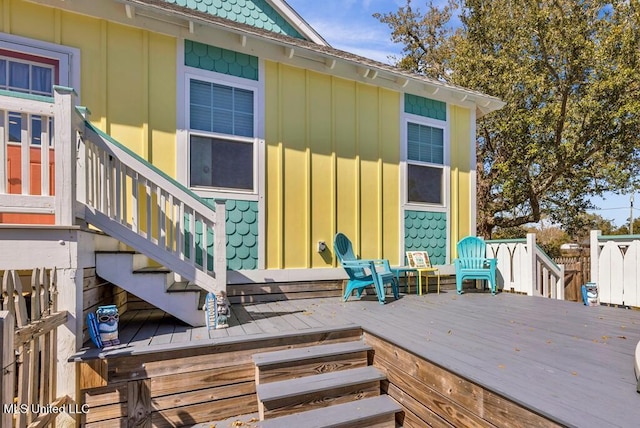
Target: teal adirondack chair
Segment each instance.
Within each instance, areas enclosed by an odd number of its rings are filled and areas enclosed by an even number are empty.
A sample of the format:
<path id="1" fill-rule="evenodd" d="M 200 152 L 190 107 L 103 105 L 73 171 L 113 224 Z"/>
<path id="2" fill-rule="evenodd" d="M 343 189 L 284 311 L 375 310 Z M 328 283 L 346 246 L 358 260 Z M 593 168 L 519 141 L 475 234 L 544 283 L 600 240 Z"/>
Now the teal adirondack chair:
<path id="1" fill-rule="evenodd" d="M 474 279 L 487 280 L 490 286 L 492 295 L 496 295 L 496 272 L 497 260 L 493 258 L 486 258 L 486 244 L 484 240 L 475 236 L 470 236 L 462 239 L 457 245 L 458 258 L 454 260 L 456 275 L 457 294 L 463 294 L 462 281 L 465 279 Z"/>
<path id="2" fill-rule="evenodd" d="M 393 293 L 395 300 L 399 298 L 397 281 L 394 274 L 391 272 L 388 260 L 384 259 L 372 259 L 366 260 L 357 258 L 353 251 L 351 242 L 342 232 L 335 235 L 334 244 L 334 248 L 337 258 L 349 277 L 343 297 L 343 301 L 347 300 L 355 289 L 357 298 L 360 298 L 364 289 L 368 286 L 373 286 L 380 304 L 385 304 L 385 295 L 384 284 L 391 284 Z"/>

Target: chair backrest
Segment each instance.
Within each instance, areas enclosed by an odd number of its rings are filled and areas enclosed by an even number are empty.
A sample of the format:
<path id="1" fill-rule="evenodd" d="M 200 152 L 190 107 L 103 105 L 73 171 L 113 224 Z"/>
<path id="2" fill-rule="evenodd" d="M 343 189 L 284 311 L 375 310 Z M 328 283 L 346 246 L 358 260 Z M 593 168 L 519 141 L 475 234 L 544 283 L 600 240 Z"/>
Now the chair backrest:
<path id="1" fill-rule="evenodd" d="M 340 262 L 344 261 L 357 260 L 357 259 L 353 251 L 352 244 L 348 237 L 342 233 L 337 233 L 334 239 L 334 249 L 337 257 Z"/>
<path id="2" fill-rule="evenodd" d="M 337 258 L 341 265 L 344 261 L 349 261 L 358 260 L 353 251 L 352 244 L 348 237 L 342 233 L 337 233 L 334 239 L 334 249 Z M 343 266 L 350 279 L 360 279 L 366 277 L 367 275 L 364 269 L 352 267 L 345 267 Z"/>
<path id="3" fill-rule="evenodd" d="M 430 261 L 429 256 L 427 251 L 407 251 L 406 254 L 407 262 L 409 267 L 418 269 L 423 268 L 431 268 L 432 266 Z"/>
<path id="4" fill-rule="evenodd" d="M 482 268 L 484 265 L 484 259 L 486 255 L 486 244 L 484 240 L 478 237 L 472 236 L 468 236 L 459 241 L 457 245 L 458 258 L 459 258 L 464 267 L 471 268 Z"/>

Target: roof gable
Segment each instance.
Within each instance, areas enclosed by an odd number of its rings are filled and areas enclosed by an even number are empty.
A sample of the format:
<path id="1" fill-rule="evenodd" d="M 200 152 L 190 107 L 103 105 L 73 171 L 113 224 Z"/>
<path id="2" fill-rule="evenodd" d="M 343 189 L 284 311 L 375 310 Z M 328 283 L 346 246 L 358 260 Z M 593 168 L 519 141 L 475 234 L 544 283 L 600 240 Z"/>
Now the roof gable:
<path id="1" fill-rule="evenodd" d="M 300 39 L 313 41 L 322 44 L 327 44 L 300 16 L 283 1 L 263 0 L 163 0 L 166 2 L 236 22 L 284 35 Z M 291 22 L 295 23 L 294 27 Z"/>

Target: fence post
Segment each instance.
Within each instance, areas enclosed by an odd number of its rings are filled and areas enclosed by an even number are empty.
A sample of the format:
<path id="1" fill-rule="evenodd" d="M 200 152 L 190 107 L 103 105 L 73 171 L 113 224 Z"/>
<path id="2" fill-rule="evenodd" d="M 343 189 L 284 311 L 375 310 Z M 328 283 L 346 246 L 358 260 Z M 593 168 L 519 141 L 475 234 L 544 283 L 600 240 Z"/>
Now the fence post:
<path id="1" fill-rule="evenodd" d="M 76 138 L 74 126 L 75 104 L 76 95 L 74 89 L 54 85 L 54 124 L 55 146 L 55 225 L 75 225 L 76 188 Z"/>
<path id="2" fill-rule="evenodd" d="M 226 238 L 226 208 L 224 199 L 215 199 L 215 213 L 216 211 L 214 230 L 214 269 L 216 281 L 216 289 L 222 291 L 226 294 L 227 274 Z"/>
<path id="3" fill-rule="evenodd" d="M 528 252 L 530 259 L 531 273 L 530 282 L 527 286 L 525 290 L 527 295 L 533 296 L 538 283 L 538 273 L 536 255 L 536 237 L 535 233 L 528 233 L 526 238 L 527 240 L 527 246 Z"/>
<path id="4" fill-rule="evenodd" d="M 590 282 L 598 284 L 599 282 L 599 253 L 600 253 L 598 241 L 598 237 L 602 235 L 600 230 L 592 230 L 590 233 Z"/>
<path id="5" fill-rule="evenodd" d="M 15 372 L 14 331 L 14 317 L 7 311 L 0 311 L 0 368 L 2 376 L 2 382 L 0 388 L 0 405 L 3 407 L 0 410 L 0 426 L 5 427 L 13 427 L 13 412 L 5 412 L 5 405 L 9 406 L 14 404 Z"/>

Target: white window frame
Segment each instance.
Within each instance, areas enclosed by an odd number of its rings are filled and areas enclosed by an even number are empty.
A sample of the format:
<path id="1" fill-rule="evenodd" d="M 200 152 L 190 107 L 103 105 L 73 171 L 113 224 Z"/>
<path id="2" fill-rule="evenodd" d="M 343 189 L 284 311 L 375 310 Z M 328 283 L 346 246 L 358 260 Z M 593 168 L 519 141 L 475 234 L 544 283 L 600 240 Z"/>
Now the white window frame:
<path id="1" fill-rule="evenodd" d="M 403 113 L 401 123 L 401 170 L 402 174 L 401 187 L 403 207 L 407 210 L 441 212 L 448 212 L 450 204 L 450 133 L 449 122 L 407 113 Z M 409 123 L 441 129 L 443 130 L 443 163 L 441 164 L 408 160 L 408 140 L 407 129 Z M 438 168 L 442 169 L 442 180 L 441 187 L 442 203 L 428 203 L 410 202 L 408 195 L 408 165 L 414 165 Z"/>
<path id="2" fill-rule="evenodd" d="M 179 97 L 183 98 L 183 114 L 179 116 L 178 147 L 178 177 L 187 186 L 201 197 L 249 200 L 257 201 L 262 193 L 261 187 L 263 183 L 261 176 L 263 169 L 264 150 L 263 95 L 263 85 L 262 80 L 256 81 L 194 68 L 183 66 L 183 72 L 179 78 L 182 82 Z M 253 91 L 254 110 L 253 125 L 254 137 L 246 137 L 190 129 L 190 83 L 192 79 L 242 89 Z M 249 143 L 253 144 L 253 188 L 250 190 L 230 189 L 200 186 L 192 186 L 190 182 L 190 140 L 192 135 L 229 141 Z"/>
<path id="3" fill-rule="evenodd" d="M 81 106 L 80 89 L 81 85 L 80 74 L 80 51 L 79 49 L 51 43 L 8 34 L 4 33 L 0 33 L 0 48 L 30 55 L 44 57 L 54 59 L 58 61 L 58 65 L 59 85 L 73 88 L 78 96 L 78 102 Z"/>
<path id="4" fill-rule="evenodd" d="M 257 85 L 253 85 L 247 84 L 246 79 L 237 78 L 233 79 L 227 78 L 232 76 L 207 76 L 195 75 L 191 73 L 185 73 L 185 96 L 187 116 L 187 165 L 187 181 L 189 188 L 197 191 L 206 193 L 211 192 L 220 192 L 226 194 L 257 195 L 258 191 L 258 181 L 257 177 L 258 163 L 258 150 L 259 142 L 256 136 L 258 124 L 256 109 L 258 102 L 258 91 Z M 254 137 L 248 137 L 191 129 L 190 124 L 190 85 L 192 80 L 196 80 L 236 88 L 248 90 L 253 93 L 253 104 L 254 108 L 253 117 L 253 123 Z M 197 136 L 222 140 L 230 142 L 251 143 L 253 148 L 253 184 L 251 190 L 231 189 L 192 185 L 190 181 L 191 177 L 190 168 L 191 170 L 191 155 L 190 151 L 191 145 L 191 136 Z"/>

